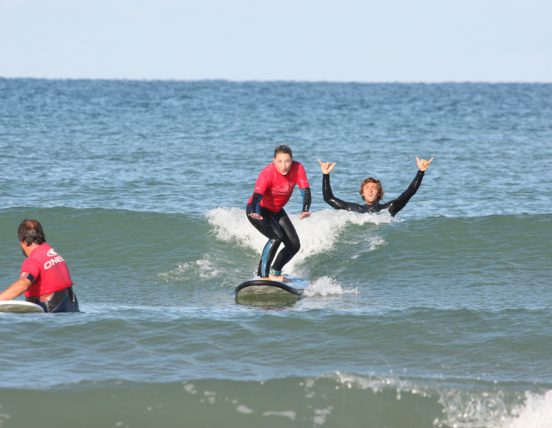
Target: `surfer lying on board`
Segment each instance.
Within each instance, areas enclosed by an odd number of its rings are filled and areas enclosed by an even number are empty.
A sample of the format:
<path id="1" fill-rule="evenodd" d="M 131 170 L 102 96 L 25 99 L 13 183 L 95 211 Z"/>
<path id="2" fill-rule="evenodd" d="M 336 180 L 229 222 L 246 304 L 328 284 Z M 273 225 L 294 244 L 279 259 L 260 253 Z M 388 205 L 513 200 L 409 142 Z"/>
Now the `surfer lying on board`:
<path id="1" fill-rule="evenodd" d="M 380 202 L 384 194 L 383 188 L 379 180 L 369 177 L 362 181 L 359 192 L 365 203 L 362 205 L 352 202 L 347 202 L 337 198 L 333 195 L 330 183 L 330 174 L 337 163 L 323 162 L 319 160 L 320 167 L 323 175 L 323 196 L 325 201 L 330 205 L 336 209 L 340 209 L 362 213 L 372 213 L 381 211 L 387 209 L 392 216 L 395 216 L 408 202 L 417 191 L 421 183 L 426 170 L 428 169 L 434 158 L 427 160 L 416 157 L 418 171 L 415 177 L 406 190 L 397 198 L 385 203 Z"/>
<path id="2" fill-rule="evenodd" d="M 253 193 L 248 202 L 246 209 L 248 219 L 268 240 L 262 252 L 258 268 L 258 276 L 264 279 L 283 281 L 282 269 L 300 249 L 300 241 L 295 229 L 283 207 L 289 200 L 296 184 L 300 188 L 303 198 L 303 204 L 302 211 L 299 217 L 301 220 L 310 216 L 311 193 L 305 170 L 302 164 L 294 160 L 291 148 L 286 145 L 279 145 L 274 151 L 273 161 L 262 170 L 257 179 Z M 282 242 L 284 246 L 276 258 L 276 253 Z"/>
<path id="3" fill-rule="evenodd" d="M 26 258 L 22 263 L 20 277 L 0 294 L 0 300 L 10 300 L 24 293 L 26 301 L 34 303 L 42 307 L 45 312 L 79 312 L 78 302 L 72 288 L 73 284 L 65 261 L 46 241 L 41 224 L 36 220 L 25 219 L 20 223 L 18 230 L 18 236 L 22 251 Z"/>

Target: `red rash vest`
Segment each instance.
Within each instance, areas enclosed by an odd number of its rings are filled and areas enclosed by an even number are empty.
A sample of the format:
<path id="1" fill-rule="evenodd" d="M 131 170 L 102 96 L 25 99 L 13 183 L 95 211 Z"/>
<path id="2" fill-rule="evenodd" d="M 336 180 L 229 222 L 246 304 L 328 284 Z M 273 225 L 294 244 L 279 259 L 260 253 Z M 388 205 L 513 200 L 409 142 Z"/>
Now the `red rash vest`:
<path id="1" fill-rule="evenodd" d="M 44 243 L 32 251 L 32 252 L 23 262 L 21 266 L 21 273 L 26 272 L 34 277 L 34 282 L 25 293 L 25 297 L 38 297 L 58 291 L 69 287 L 73 285 L 68 268 L 63 258 L 55 252 L 48 243 Z"/>
<path id="2" fill-rule="evenodd" d="M 277 169 L 273 162 L 271 163 L 262 170 L 257 179 L 254 189 L 254 193 L 258 193 L 262 195 L 260 206 L 276 213 L 280 211 L 289 200 L 296 184 L 301 189 L 307 189 L 309 185 L 304 167 L 301 163 L 293 160 L 290 170 L 286 175 L 282 175 Z M 251 196 L 248 202 L 249 205 L 252 202 L 253 196 Z"/>

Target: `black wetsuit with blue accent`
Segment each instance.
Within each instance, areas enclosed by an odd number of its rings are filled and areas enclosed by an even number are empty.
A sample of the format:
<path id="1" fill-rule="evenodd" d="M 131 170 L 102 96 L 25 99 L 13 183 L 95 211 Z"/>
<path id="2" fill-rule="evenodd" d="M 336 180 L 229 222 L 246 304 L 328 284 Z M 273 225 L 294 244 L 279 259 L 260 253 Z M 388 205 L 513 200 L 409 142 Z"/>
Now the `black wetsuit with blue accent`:
<path id="1" fill-rule="evenodd" d="M 376 202 L 375 204 L 368 204 L 366 203 L 362 205 L 356 203 L 343 201 L 333 195 L 330 183 L 330 174 L 323 174 L 323 191 L 324 201 L 336 209 L 339 209 L 361 213 L 375 213 L 387 209 L 392 216 L 395 216 L 409 201 L 417 191 L 422 181 L 424 174 L 422 171 L 418 171 L 415 177 L 412 181 L 407 189 L 397 198 L 385 203 Z"/>
<path id="2" fill-rule="evenodd" d="M 248 203 L 246 208 L 247 218 L 255 228 L 268 238 L 268 240 L 262 252 L 258 267 L 257 276 L 267 278 L 271 272 L 274 275 L 280 275 L 284 265 L 290 261 L 300 248 L 300 241 L 295 229 L 284 208 L 277 212 L 271 211 L 261 206 L 262 195 L 259 193 L 254 193 L 250 203 Z M 311 192 L 309 187 L 300 190 L 303 197 L 303 204 L 302 211 L 305 212 L 309 211 L 311 200 Z M 253 219 L 248 215 L 252 213 L 257 213 L 261 215 L 263 219 L 261 220 Z M 276 255 L 278 249 L 283 242 L 284 248 Z"/>

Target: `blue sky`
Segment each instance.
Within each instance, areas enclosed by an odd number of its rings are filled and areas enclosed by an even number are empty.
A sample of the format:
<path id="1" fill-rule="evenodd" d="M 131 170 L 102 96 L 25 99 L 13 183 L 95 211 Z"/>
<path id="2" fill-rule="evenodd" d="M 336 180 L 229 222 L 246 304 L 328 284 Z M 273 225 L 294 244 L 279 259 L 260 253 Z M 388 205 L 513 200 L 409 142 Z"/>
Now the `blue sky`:
<path id="1" fill-rule="evenodd" d="M 0 0 L 0 77 L 159 79 L 195 80 L 201 79 L 387 82 L 432 82 L 455 81 L 516 82 L 552 82 L 552 1 L 548 0 L 288 0 L 85 0 Z"/>

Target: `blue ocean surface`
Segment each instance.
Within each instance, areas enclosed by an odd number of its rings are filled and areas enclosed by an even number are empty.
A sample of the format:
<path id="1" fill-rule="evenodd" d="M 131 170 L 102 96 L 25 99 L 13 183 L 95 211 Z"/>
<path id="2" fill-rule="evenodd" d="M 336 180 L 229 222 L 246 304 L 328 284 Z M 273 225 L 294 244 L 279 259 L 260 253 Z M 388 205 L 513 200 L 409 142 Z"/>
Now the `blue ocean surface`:
<path id="1" fill-rule="evenodd" d="M 51 80 L 0 79 L 0 283 L 2 290 L 18 277 L 22 257 L 15 230 L 24 217 L 42 221 L 48 242 L 68 261 L 82 314 L 0 314 L 0 427 L 245 427 L 536 428 L 552 426 L 552 295 L 550 262 L 552 250 L 552 84 L 376 84 L 279 82 Z M 275 145 L 288 144 L 307 172 L 313 196 L 311 217 L 299 221 L 302 200 L 297 190 L 286 208 L 302 242 L 301 250 L 284 271 L 310 281 L 303 298 L 290 304 L 244 305 L 235 303 L 233 288 L 254 276 L 265 238 L 249 224 L 244 210 L 259 171 L 271 161 Z M 323 201 L 318 160 L 337 162 L 331 179 L 335 196 L 360 204 L 359 183 L 368 175 L 382 180 L 387 201 L 402 193 L 417 173 L 415 157 L 434 158 L 416 195 L 397 216 L 336 211 Z"/>

